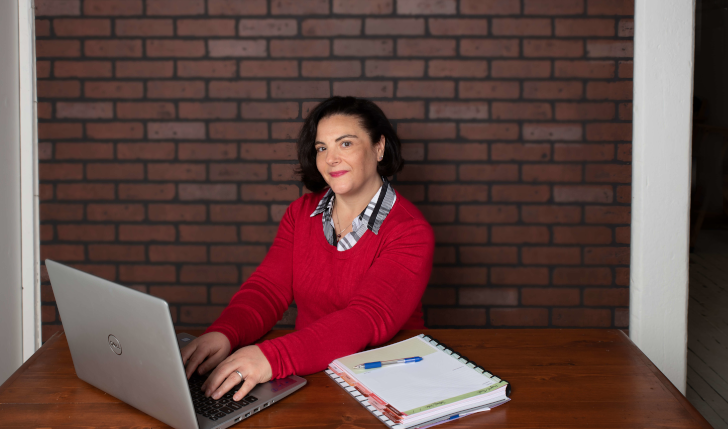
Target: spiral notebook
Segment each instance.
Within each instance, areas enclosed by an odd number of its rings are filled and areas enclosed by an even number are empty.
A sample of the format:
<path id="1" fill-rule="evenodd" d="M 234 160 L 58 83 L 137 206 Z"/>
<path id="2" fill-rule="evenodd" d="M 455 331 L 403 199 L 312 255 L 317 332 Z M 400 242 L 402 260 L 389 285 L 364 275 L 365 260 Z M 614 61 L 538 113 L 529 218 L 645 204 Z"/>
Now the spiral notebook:
<path id="1" fill-rule="evenodd" d="M 489 372 L 442 343 L 427 335 L 421 334 L 409 339 L 387 346 L 347 356 L 331 362 L 326 373 L 388 427 L 396 429 L 426 428 L 477 412 L 485 411 L 509 401 L 510 384 Z M 423 357 L 421 362 L 365 370 L 353 367 L 361 363 L 403 358 L 413 356 Z"/>

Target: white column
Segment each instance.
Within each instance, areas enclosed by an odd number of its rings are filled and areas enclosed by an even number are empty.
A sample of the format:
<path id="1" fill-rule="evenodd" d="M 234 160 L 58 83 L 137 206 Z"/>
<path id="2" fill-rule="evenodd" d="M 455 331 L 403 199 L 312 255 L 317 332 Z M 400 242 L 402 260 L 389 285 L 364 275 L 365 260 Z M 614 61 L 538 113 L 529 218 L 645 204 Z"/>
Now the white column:
<path id="1" fill-rule="evenodd" d="M 637 0 L 635 4 L 633 138 L 633 156 L 630 302 L 630 338 L 684 395 L 686 390 L 688 269 L 690 177 L 695 0 Z"/>

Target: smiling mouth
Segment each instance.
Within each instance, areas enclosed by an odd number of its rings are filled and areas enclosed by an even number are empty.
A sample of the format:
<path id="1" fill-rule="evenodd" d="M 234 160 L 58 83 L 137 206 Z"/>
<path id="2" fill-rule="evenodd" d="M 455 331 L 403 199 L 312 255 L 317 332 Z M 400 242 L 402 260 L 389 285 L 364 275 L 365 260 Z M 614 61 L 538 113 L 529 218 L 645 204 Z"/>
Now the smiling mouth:
<path id="1" fill-rule="evenodd" d="M 337 177 L 342 175 L 348 172 L 346 171 L 336 171 L 338 172 L 333 172 L 329 174 L 333 177 Z"/>

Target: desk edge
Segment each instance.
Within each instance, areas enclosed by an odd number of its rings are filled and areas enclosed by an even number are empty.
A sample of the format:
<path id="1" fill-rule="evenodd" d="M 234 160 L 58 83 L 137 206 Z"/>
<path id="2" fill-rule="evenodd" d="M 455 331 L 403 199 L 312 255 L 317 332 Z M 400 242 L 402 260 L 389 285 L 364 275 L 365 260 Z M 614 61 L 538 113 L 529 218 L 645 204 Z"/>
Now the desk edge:
<path id="1" fill-rule="evenodd" d="M 53 335 L 20 366 L 0 387 L 0 394 L 4 393 L 14 382 L 18 378 L 36 361 L 41 354 L 45 353 L 47 349 L 57 341 L 65 332 L 61 329 Z"/>

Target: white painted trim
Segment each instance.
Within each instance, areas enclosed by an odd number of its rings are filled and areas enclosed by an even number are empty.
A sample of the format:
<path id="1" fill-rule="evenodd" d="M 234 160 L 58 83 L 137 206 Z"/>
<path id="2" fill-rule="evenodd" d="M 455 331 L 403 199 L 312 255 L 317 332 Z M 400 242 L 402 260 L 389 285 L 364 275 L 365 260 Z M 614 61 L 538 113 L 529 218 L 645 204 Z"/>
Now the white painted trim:
<path id="1" fill-rule="evenodd" d="M 690 176 L 694 46 L 695 0 L 637 0 L 635 5 L 633 130 L 631 252 L 630 291 L 630 338 L 684 395 L 686 390 L 687 352 L 687 322 Z"/>
<path id="2" fill-rule="evenodd" d="M 22 358 L 25 362 L 41 345 L 41 336 L 39 228 L 39 208 L 37 134 L 37 109 L 34 17 L 33 0 L 18 0 L 18 5 L 20 104 L 20 177 L 21 241 L 22 329 Z"/>

